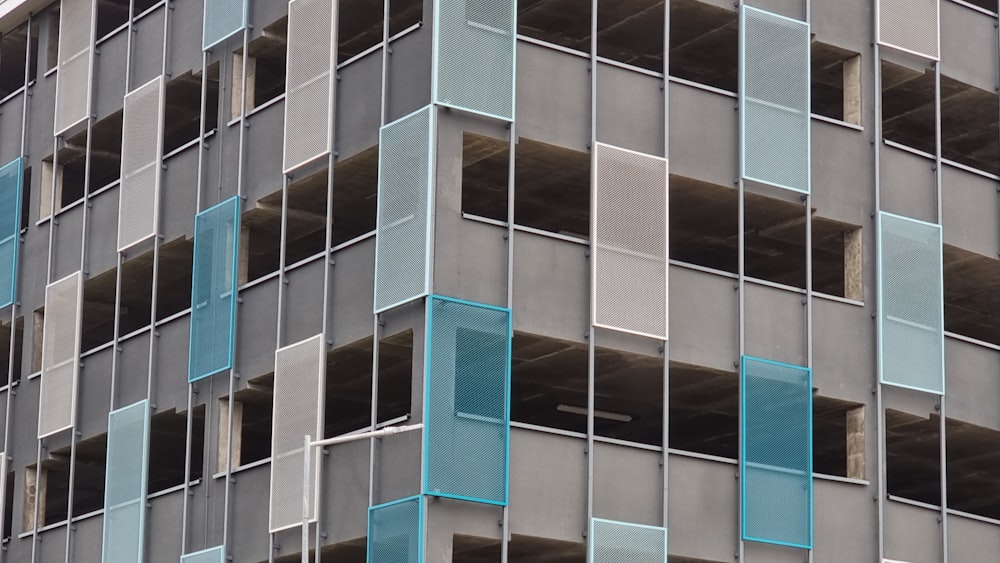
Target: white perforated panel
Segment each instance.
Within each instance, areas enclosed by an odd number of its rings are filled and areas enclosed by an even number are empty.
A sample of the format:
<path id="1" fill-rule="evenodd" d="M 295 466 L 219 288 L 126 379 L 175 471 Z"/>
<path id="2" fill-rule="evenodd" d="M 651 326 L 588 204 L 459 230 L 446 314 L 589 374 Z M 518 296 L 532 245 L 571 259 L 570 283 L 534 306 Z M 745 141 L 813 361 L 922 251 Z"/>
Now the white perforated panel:
<path id="1" fill-rule="evenodd" d="M 321 438 L 323 399 L 325 392 L 325 344 L 321 334 L 300 342 L 277 350 L 275 356 L 275 361 L 272 427 L 272 450 L 270 508 L 270 530 L 275 531 L 300 524 L 303 516 L 303 444 L 305 435 L 310 435 L 314 440 Z M 315 488 L 310 481 L 310 498 L 314 498 Z M 315 505 L 314 501 L 309 508 L 311 516 Z"/>
<path id="2" fill-rule="evenodd" d="M 940 0 L 876 0 L 877 35 L 879 43 L 916 54 L 935 60 L 939 59 L 940 32 Z"/>
<path id="3" fill-rule="evenodd" d="M 287 64 L 287 92 L 285 110 L 284 169 L 286 173 L 298 166 L 331 151 L 331 106 L 333 55 L 333 0 L 292 0 L 289 5 Z"/>
<path id="4" fill-rule="evenodd" d="M 664 339 L 668 336 L 667 321 L 667 251 L 668 163 L 665 159 L 599 143 L 595 145 L 594 259 L 594 282 L 593 287 L 594 325 Z"/>
<path id="5" fill-rule="evenodd" d="M 54 127 L 54 134 L 58 135 L 88 117 L 90 112 L 90 79 L 92 68 L 92 44 L 94 29 L 95 0 L 61 0 L 58 64 Z"/>
<path id="6" fill-rule="evenodd" d="M 157 229 L 163 129 L 163 77 L 160 76 L 127 94 L 124 101 L 121 179 L 118 236 L 118 251 L 123 250 L 155 234 Z"/>
<path id="7" fill-rule="evenodd" d="M 41 438 L 75 426 L 77 384 L 79 369 L 82 291 L 82 272 L 77 272 L 51 284 L 46 288 L 45 305 L 45 322 L 43 330 L 41 386 L 40 390 L 38 435 Z"/>

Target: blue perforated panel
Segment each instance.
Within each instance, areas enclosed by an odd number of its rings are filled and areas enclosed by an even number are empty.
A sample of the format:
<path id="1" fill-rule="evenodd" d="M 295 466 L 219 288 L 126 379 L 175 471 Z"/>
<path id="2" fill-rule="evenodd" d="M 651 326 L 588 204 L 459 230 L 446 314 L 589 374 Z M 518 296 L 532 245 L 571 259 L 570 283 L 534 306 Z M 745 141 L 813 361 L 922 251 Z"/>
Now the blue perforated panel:
<path id="1" fill-rule="evenodd" d="M 434 99 L 436 103 L 460 108 L 510 121 L 514 118 L 515 48 L 516 13 L 514 0 L 437 0 L 435 19 L 439 24 L 435 30 L 435 42 L 434 57 L 436 68 Z"/>
<path id="2" fill-rule="evenodd" d="M 879 216 L 879 330 L 880 379 L 884 383 L 940 394 L 945 393 L 943 313 L 943 263 L 941 226 L 881 212 Z"/>
<path id="3" fill-rule="evenodd" d="M 223 546 L 216 547 L 193 553 L 181 556 L 180 563 L 225 563 L 226 559 L 225 554 L 225 550 Z"/>
<path id="4" fill-rule="evenodd" d="M 745 178 L 800 192 L 810 192 L 810 47 L 811 37 L 809 24 L 744 5 L 741 14 L 740 39 L 741 85 L 740 89 L 742 174 Z"/>
<path id="5" fill-rule="evenodd" d="M 509 435 L 509 393 L 511 318 L 509 310 L 435 296 L 429 302 L 430 311 L 427 341 L 426 412 L 425 428 L 426 468 L 425 493 L 496 504 L 507 504 Z"/>
<path id="6" fill-rule="evenodd" d="M 190 332 L 189 381 L 195 381 L 231 367 L 234 342 L 239 230 L 240 197 L 233 197 L 198 214 L 195 219 L 195 225 Z"/>
<path id="7" fill-rule="evenodd" d="M 247 0 L 204 0 L 203 41 L 203 49 L 208 49 L 244 28 L 247 22 Z"/>
<path id="8" fill-rule="evenodd" d="M 149 419 L 148 402 L 144 401 L 111 412 L 109 416 L 107 451 L 104 523 L 102 558 L 103 563 L 131 563 L 143 560 L 145 533 L 144 533 L 148 453 Z"/>
<path id="9" fill-rule="evenodd" d="M 742 364 L 741 388 L 742 444 L 741 466 L 742 536 L 746 540 L 811 549 L 813 532 L 812 437 L 812 379 L 810 369 L 744 356 Z"/>
<path id="10" fill-rule="evenodd" d="M 428 107 L 383 127 L 380 133 L 380 143 L 374 305 L 376 313 L 428 294 L 429 289 L 430 268 L 429 251 L 431 236 L 431 207 L 434 152 L 433 145 L 434 106 Z"/>
<path id="11" fill-rule="evenodd" d="M 418 496 L 369 508 L 368 526 L 367 563 L 423 563 L 423 498 Z"/>
<path id="12" fill-rule="evenodd" d="M 667 532 L 666 528 L 640 525 L 593 518 L 591 522 L 591 530 L 589 536 L 589 563 L 667 563 Z"/>
<path id="13" fill-rule="evenodd" d="M 18 158 L 0 168 L 0 307 L 5 307 L 14 303 L 16 292 L 18 252 L 19 248 L 19 235 L 21 219 L 21 209 L 22 159 Z"/>

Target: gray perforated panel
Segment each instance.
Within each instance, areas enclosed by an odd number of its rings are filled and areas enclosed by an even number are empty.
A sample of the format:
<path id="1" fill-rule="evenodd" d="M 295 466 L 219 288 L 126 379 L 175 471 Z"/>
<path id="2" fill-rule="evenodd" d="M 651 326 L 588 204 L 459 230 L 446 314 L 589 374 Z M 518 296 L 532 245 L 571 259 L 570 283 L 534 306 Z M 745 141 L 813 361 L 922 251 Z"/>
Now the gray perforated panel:
<path id="1" fill-rule="evenodd" d="M 877 30 L 879 43 L 926 57 L 935 60 L 939 59 L 940 31 L 940 0 L 876 0 Z"/>
<path id="2" fill-rule="evenodd" d="M 134 244 L 155 234 L 158 222 L 159 191 L 163 129 L 163 79 L 162 75 L 125 95 L 123 118 L 122 160 L 118 235 L 118 251 L 124 250 Z"/>
<path id="3" fill-rule="evenodd" d="M 39 438 L 51 435 L 75 426 L 77 384 L 79 371 L 82 289 L 82 275 L 79 271 L 49 285 L 46 289 L 45 304 L 45 323 L 43 329 L 41 385 L 40 389 L 38 434 Z"/>
<path id="4" fill-rule="evenodd" d="M 664 159 L 599 143 L 595 147 L 594 258 L 594 325 L 666 339 L 668 334 L 667 322 L 668 282 L 667 252 L 668 162 Z"/>
<path id="5" fill-rule="evenodd" d="M 90 79 L 92 67 L 92 41 L 94 29 L 95 0 L 61 0 L 60 25 L 54 128 L 54 134 L 58 135 L 88 117 L 90 112 Z"/>
<path id="6" fill-rule="evenodd" d="M 272 430 L 272 450 L 270 508 L 270 530 L 275 531 L 300 524 L 302 520 L 303 470 L 303 442 L 306 435 L 318 440 L 322 433 L 322 398 L 325 393 L 325 344 L 321 334 L 275 351 L 275 361 Z M 310 498 L 313 498 L 314 486 L 309 482 Z M 314 506 L 309 506 L 311 515 Z"/>
<path id="7" fill-rule="evenodd" d="M 285 105 L 284 169 L 286 173 L 298 166 L 331 150 L 331 108 L 332 76 L 333 0 L 292 0 L 289 5 L 287 64 L 287 92 Z"/>
<path id="8" fill-rule="evenodd" d="M 593 518 L 591 524 L 589 563 L 667 563 L 667 530 L 663 528 L 640 525 Z"/>

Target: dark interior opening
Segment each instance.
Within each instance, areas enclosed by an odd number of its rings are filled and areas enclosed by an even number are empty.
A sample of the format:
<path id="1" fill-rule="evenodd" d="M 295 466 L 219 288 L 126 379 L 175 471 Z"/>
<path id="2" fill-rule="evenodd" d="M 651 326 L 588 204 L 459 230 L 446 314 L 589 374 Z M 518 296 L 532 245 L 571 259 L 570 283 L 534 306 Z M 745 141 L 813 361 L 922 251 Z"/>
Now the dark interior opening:
<path id="1" fill-rule="evenodd" d="M 104 509 L 105 493 L 107 450 L 107 433 L 93 438 L 82 440 L 77 443 L 74 482 L 73 509 L 73 517 Z"/>
<path id="2" fill-rule="evenodd" d="M 339 30 L 338 35 L 339 41 L 338 62 L 342 62 L 381 42 L 383 33 L 382 19 L 383 15 L 383 2 L 379 0 L 341 0 L 339 7 Z"/>
<path id="3" fill-rule="evenodd" d="M 1000 345 L 1000 321 L 993 312 L 1000 306 L 1000 296 L 990 289 L 1000 282 L 1000 260 L 982 255 L 950 245 L 944 245 L 943 250 L 944 278 L 944 326 L 946 331 L 991 343 Z"/>
<path id="4" fill-rule="evenodd" d="M 0 368 L 0 386 L 7 385 L 7 377 L 10 372 L 11 358 L 13 358 L 13 364 L 12 381 L 16 382 L 20 381 L 22 374 L 22 360 L 24 336 L 24 316 L 19 316 L 15 319 L 13 332 L 11 329 L 11 322 L 6 322 L 0 323 Z M 14 349 L 13 357 L 11 357 L 9 344 L 12 337 L 14 338 Z"/>
<path id="5" fill-rule="evenodd" d="M 990 429 L 947 418 L 946 425 L 946 451 L 949 508 L 988 518 L 1000 519 L 1000 484 L 994 477 L 1000 470 L 1000 432 Z"/>
<path id="6" fill-rule="evenodd" d="M 148 491 L 151 494 L 184 484 L 184 478 L 187 441 L 186 437 L 187 419 L 186 413 L 179 413 L 174 409 L 153 415 L 150 421 Z M 205 405 L 200 405 L 194 408 L 192 421 L 191 466 L 191 480 L 196 480 L 202 477 L 204 449 Z"/>
<path id="7" fill-rule="evenodd" d="M 379 146 L 374 146 L 346 159 L 337 161 L 334 168 L 333 194 L 334 192 L 332 246 L 336 246 L 375 230 L 376 226 L 378 179 L 378 162 Z"/>
<path id="8" fill-rule="evenodd" d="M 330 351 L 327 357 L 325 405 L 324 437 L 333 437 L 370 426 L 371 394 L 372 337 L 367 337 Z"/>
<path id="9" fill-rule="evenodd" d="M 591 5 L 590 0 L 518 0 L 517 5 L 518 34 L 522 35 L 586 53 L 590 53 Z"/>
<path id="10" fill-rule="evenodd" d="M 15 479 L 15 471 L 9 471 L 6 476 L 5 491 L 5 501 L 3 509 L 4 518 L 3 539 L 6 540 L 12 537 L 13 526 Z"/>
<path id="11" fill-rule="evenodd" d="M 389 35 L 391 37 L 403 31 L 412 26 L 422 22 L 423 14 L 423 0 L 396 0 L 390 2 L 389 11 Z"/>
<path id="12" fill-rule="evenodd" d="M 0 36 L 0 98 L 5 97 L 25 86 L 26 68 L 32 69 L 31 75 L 27 76 L 28 82 L 34 79 L 34 66 L 27 60 L 29 41 L 31 45 L 32 59 L 37 61 L 37 26 L 29 27 L 26 23 Z"/>
<path id="13" fill-rule="evenodd" d="M 45 13 L 47 29 L 46 58 L 46 71 L 56 67 L 58 64 L 58 49 L 60 21 L 60 3 L 54 3 Z"/>
<path id="14" fill-rule="evenodd" d="M 738 17 L 737 12 L 692 0 L 672 0 L 670 22 L 670 75 L 676 77 L 732 92 L 738 91 Z"/>
<path id="15" fill-rule="evenodd" d="M 515 220 L 517 224 L 557 233 L 584 238 L 589 237 L 590 207 L 590 154 L 521 138 L 515 149 Z"/>
<path id="16" fill-rule="evenodd" d="M 598 0 L 598 16 L 597 51 L 599 56 L 656 72 L 662 73 L 663 69 L 664 37 L 663 38 L 664 0 Z"/>
<path id="17" fill-rule="evenodd" d="M 504 140 L 468 132 L 464 132 L 463 139 L 462 182 L 462 212 L 507 222 L 509 164 L 509 142 Z"/>
<path id="18" fill-rule="evenodd" d="M 940 505 L 940 421 L 936 414 L 924 417 L 888 408 L 885 414 L 886 438 L 886 470 L 888 494 L 934 505 Z"/>
<path id="19" fill-rule="evenodd" d="M 164 154 L 168 154 L 198 138 L 200 129 L 201 103 L 201 70 L 189 71 L 174 78 L 167 83 L 165 89 Z M 219 91 L 219 62 L 214 62 L 208 69 L 205 133 L 218 129 L 218 116 L 217 112 Z"/>
<path id="20" fill-rule="evenodd" d="M 411 414 L 411 402 L 413 367 L 413 329 L 408 329 L 381 339 L 379 345 L 379 369 L 377 419 L 379 423 Z"/>
<path id="21" fill-rule="evenodd" d="M 251 86 L 253 95 L 247 99 L 248 110 L 258 107 L 275 98 L 285 93 L 286 79 L 287 26 L 288 20 L 286 16 L 264 27 L 262 36 L 253 40 L 249 45 L 249 54 L 255 64 L 252 75 L 248 69 L 247 80 L 253 82 Z M 234 64 L 233 74 L 242 73 L 242 67 L 238 64 Z M 239 116 L 239 108 L 233 108 L 233 116 Z M 237 53 L 243 53 L 241 48 Z"/>
<path id="22" fill-rule="evenodd" d="M 811 45 L 811 113 L 860 125 L 861 100 L 860 77 L 860 59 L 858 54 L 829 44 L 813 41 Z M 856 101 L 856 105 L 848 104 L 849 99 Z"/>
<path id="23" fill-rule="evenodd" d="M 21 200 L 20 223 L 19 228 L 23 231 L 29 227 L 31 223 L 30 217 L 31 207 L 32 175 L 32 168 L 28 166 L 23 169 L 23 180 L 21 190 Z"/>
<path id="24" fill-rule="evenodd" d="M 97 5 L 97 15 L 96 36 L 98 39 L 102 38 L 128 23 L 129 19 L 130 5 L 130 0 L 98 0 Z"/>
<path id="25" fill-rule="evenodd" d="M 193 256 L 193 240 L 180 238 L 162 245 L 160 249 L 160 259 L 156 317 L 158 321 L 185 310 L 191 306 L 191 287 Z"/>
<path id="26" fill-rule="evenodd" d="M 273 408 L 273 373 L 252 380 L 249 388 L 241 391 L 236 394 L 237 401 L 242 404 L 242 424 L 240 428 L 240 456 L 237 465 L 241 466 L 271 457 L 272 416 Z M 225 431 L 227 421 L 223 419 L 220 423 L 220 430 Z"/>

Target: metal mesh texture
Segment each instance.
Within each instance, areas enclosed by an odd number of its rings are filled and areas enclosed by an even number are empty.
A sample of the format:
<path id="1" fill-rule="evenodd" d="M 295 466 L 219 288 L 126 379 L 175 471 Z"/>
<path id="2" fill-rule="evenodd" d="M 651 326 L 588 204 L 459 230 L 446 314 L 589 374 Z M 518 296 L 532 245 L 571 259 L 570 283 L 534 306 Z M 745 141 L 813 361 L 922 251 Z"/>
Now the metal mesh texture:
<path id="1" fill-rule="evenodd" d="M 939 58 L 940 31 L 939 16 L 939 0 L 876 0 L 876 6 L 878 22 L 877 30 L 879 43 L 914 53 L 935 60 Z"/>
<path id="2" fill-rule="evenodd" d="M 509 393 L 511 318 L 509 310 L 433 296 L 430 300 L 427 373 L 427 405 L 425 437 L 426 482 L 424 493 L 497 504 L 507 504 L 509 433 Z"/>
<path id="3" fill-rule="evenodd" d="M 233 197 L 198 214 L 195 220 L 191 319 L 190 324 L 189 381 L 195 381 L 231 367 L 235 334 L 235 318 L 239 229 L 239 197 Z"/>
<path id="4" fill-rule="evenodd" d="M 163 136 L 163 77 L 160 76 L 127 94 L 124 101 L 120 199 L 118 233 L 118 251 L 124 250 L 134 244 L 156 234 L 161 164 L 161 140 Z"/>
<path id="5" fill-rule="evenodd" d="M 810 24 L 750 7 L 744 5 L 741 15 L 741 80 L 740 97 L 741 121 L 742 174 L 745 178 L 800 192 L 810 192 Z"/>
<path id="6" fill-rule="evenodd" d="M 945 393 L 943 315 L 943 264 L 942 235 L 940 226 L 881 212 L 879 218 L 879 298 L 880 302 L 879 347 L 881 358 L 881 381 L 886 383 L 941 394 Z"/>
<path id="7" fill-rule="evenodd" d="M 591 532 L 589 536 L 589 563 L 667 563 L 667 532 L 666 528 L 640 525 L 593 518 L 591 522 Z"/>
<path id="8" fill-rule="evenodd" d="M 75 124 L 88 117 L 90 104 L 90 91 L 89 87 L 92 57 L 91 47 L 94 23 L 95 0 L 62 0 L 61 5 L 58 50 L 58 66 L 55 109 L 54 132 L 57 136 Z"/>
<path id="9" fill-rule="evenodd" d="M 331 129 L 332 53 L 333 0 L 293 0 L 289 5 L 287 64 L 287 92 L 285 110 L 284 149 L 284 172 L 289 172 L 298 166 L 331 150 Z"/>
<path id="10" fill-rule="evenodd" d="M 742 454 L 741 458 L 742 532 L 745 540 L 807 548 L 812 546 L 813 515 L 812 454 L 812 372 L 805 368 L 744 356 L 741 376 Z"/>
<path id="11" fill-rule="evenodd" d="M 224 546 L 219 546 L 181 556 L 180 563 L 225 563 L 226 559 L 225 550 Z"/>
<path id="12" fill-rule="evenodd" d="M 319 335 L 277 350 L 275 354 L 272 430 L 272 455 L 270 501 L 270 530 L 274 531 L 301 524 L 303 513 L 303 452 L 304 435 L 309 435 L 314 439 L 321 438 L 322 420 L 322 398 L 324 394 L 326 357 L 323 336 Z M 314 491 L 313 481 L 308 483 L 310 491 Z M 314 501 L 309 507 L 310 516 L 315 505 Z"/>
<path id="13" fill-rule="evenodd" d="M 641 334 L 662 339 L 667 339 L 668 265 L 667 190 L 668 162 L 664 159 L 598 143 L 595 147 L 594 258 L 595 275 L 594 292 L 594 325 Z"/>
<path id="14" fill-rule="evenodd" d="M 0 168 L 0 307 L 5 307 L 10 305 L 14 302 L 16 294 L 17 271 L 21 217 L 22 174 L 23 174 L 22 159 L 18 158 Z"/>
<path id="15" fill-rule="evenodd" d="M 77 384 L 79 372 L 82 289 L 82 275 L 79 271 L 47 286 L 45 298 L 45 321 L 43 329 L 41 386 L 40 391 L 38 437 L 42 438 L 73 427 L 75 423 Z"/>
<path id="16" fill-rule="evenodd" d="M 374 312 L 379 312 L 427 294 L 429 290 L 429 262 L 433 152 L 433 106 L 429 106 L 381 128 L 380 143 L 374 304 Z"/>
<path id="17" fill-rule="evenodd" d="M 247 19 L 247 0 L 205 0 L 204 4 L 203 37 L 203 49 L 207 50 L 245 27 Z"/>
<path id="18" fill-rule="evenodd" d="M 437 27 L 434 53 L 437 71 L 434 99 L 436 103 L 460 108 L 512 121 L 514 117 L 515 17 L 515 2 L 511 0 L 438 0 Z"/>
<path id="19" fill-rule="evenodd" d="M 421 496 L 410 498 L 369 508 L 367 544 L 367 563 L 423 563 L 422 544 L 422 520 L 423 504 Z"/>
<path id="20" fill-rule="evenodd" d="M 149 416 L 148 401 L 144 401 L 110 412 L 108 425 L 104 525 L 102 557 L 102 563 L 129 563 L 143 560 L 146 490 L 148 462 L 149 432 Z"/>

